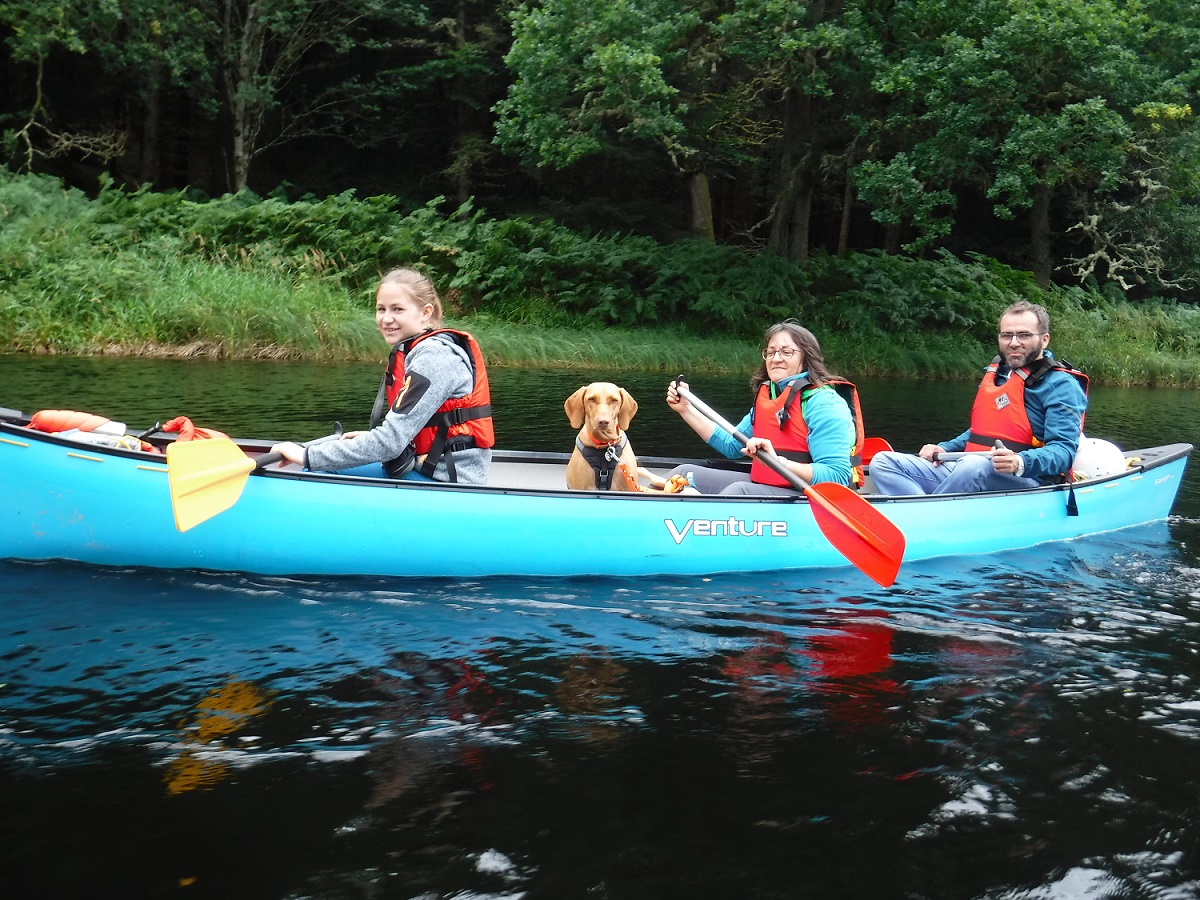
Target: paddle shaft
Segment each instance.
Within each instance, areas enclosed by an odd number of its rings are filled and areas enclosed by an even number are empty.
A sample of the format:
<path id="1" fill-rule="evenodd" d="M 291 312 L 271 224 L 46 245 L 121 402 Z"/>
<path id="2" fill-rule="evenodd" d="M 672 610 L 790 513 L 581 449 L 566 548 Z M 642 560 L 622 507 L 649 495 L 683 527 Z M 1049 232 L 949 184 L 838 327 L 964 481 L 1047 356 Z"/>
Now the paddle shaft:
<path id="1" fill-rule="evenodd" d="M 251 458 L 255 469 L 263 468 L 276 462 L 281 462 L 284 458 L 283 454 L 277 451 L 271 451 L 266 453 L 257 455 Z M 301 446 L 308 446 L 308 444 L 301 444 Z M 318 441 L 308 442 L 315 443 Z"/>
<path id="2" fill-rule="evenodd" d="M 274 450 L 249 458 L 234 441 L 228 438 L 213 438 L 190 441 L 176 441 L 169 444 L 166 451 L 169 487 L 176 526 L 179 531 L 186 531 L 228 509 L 237 502 L 248 478 L 253 472 L 285 458 L 281 452 Z M 319 441 L 334 439 L 335 434 L 301 446 L 308 446 Z"/>
<path id="3" fill-rule="evenodd" d="M 730 423 L 700 400 L 686 388 L 676 382 L 676 391 L 710 421 L 730 434 L 745 447 L 750 439 Z M 802 491 L 809 487 L 796 473 L 789 469 L 782 459 L 772 453 L 762 451 L 756 456 L 786 479 L 795 488 Z"/>
<path id="4" fill-rule="evenodd" d="M 990 456 L 995 449 L 1007 449 L 1002 441 L 998 439 L 994 443 L 994 448 L 990 450 L 984 450 L 953 452 L 939 452 L 934 455 L 934 462 L 953 462 L 969 456 Z"/>
<path id="5" fill-rule="evenodd" d="M 990 456 L 993 452 L 989 450 L 984 450 L 980 451 L 942 452 L 935 455 L 934 462 L 951 462 L 960 460 L 965 457 L 974 456 Z"/>

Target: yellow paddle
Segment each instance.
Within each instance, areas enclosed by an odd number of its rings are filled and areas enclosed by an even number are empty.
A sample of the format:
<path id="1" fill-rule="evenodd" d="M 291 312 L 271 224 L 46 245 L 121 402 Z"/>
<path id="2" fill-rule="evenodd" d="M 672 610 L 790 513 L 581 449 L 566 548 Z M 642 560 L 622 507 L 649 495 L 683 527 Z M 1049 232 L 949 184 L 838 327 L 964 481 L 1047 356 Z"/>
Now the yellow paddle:
<path id="1" fill-rule="evenodd" d="M 807 485 L 777 456 L 761 451 L 759 457 L 809 499 L 814 518 L 825 537 L 855 566 L 873 580 L 885 587 L 894 583 L 903 558 L 906 540 L 899 528 L 874 506 L 848 487 L 832 482 Z M 727 432 L 745 446 L 750 439 L 677 382 L 675 390 L 700 413 Z"/>
<path id="2" fill-rule="evenodd" d="M 232 440 L 219 438 L 191 441 L 177 441 L 167 446 L 166 453 L 170 491 L 176 526 L 180 532 L 184 532 L 233 506 L 239 499 L 247 479 L 253 471 L 284 459 L 280 453 L 274 451 L 249 458 Z M 337 435 L 332 435 L 310 443 L 331 439 Z"/>

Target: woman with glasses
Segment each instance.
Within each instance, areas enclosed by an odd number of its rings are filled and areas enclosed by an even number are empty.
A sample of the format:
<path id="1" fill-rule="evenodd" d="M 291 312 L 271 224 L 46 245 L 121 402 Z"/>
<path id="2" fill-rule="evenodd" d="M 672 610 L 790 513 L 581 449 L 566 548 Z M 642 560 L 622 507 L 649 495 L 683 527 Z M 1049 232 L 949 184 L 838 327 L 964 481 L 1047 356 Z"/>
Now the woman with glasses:
<path id="1" fill-rule="evenodd" d="M 887 452 L 875 454 L 869 472 L 876 490 L 887 495 L 932 494 L 1024 489 L 1061 481 L 1071 469 L 1079 445 L 1087 403 L 1087 376 L 1058 360 L 1049 351 L 1050 333 L 1048 312 L 1041 306 L 1022 300 L 1006 309 L 999 320 L 998 355 L 986 368 L 972 408 L 970 427 L 956 438 L 923 446 L 918 455 Z M 975 452 L 954 462 L 941 462 L 941 454 L 962 451 Z"/>
<path id="2" fill-rule="evenodd" d="M 768 328 L 763 339 L 762 362 L 750 380 L 756 404 L 735 428 L 750 438 L 746 447 L 691 406 L 678 392 L 675 381 L 667 389 L 666 402 L 707 444 L 723 456 L 733 459 L 750 456 L 751 470 L 717 468 L 683 465 L 668 473 L 682 475 L 701 493 L 763 495 L 796 493 L 787 480 L 756 456 L 763 450 L 776 454 L 804 483 L 835 482 L 848 486 L 854 479 L 855 454 L 861 452 L 863 430 L 855 386 L 828 371 L 817 338 L 791 318 Z"/>

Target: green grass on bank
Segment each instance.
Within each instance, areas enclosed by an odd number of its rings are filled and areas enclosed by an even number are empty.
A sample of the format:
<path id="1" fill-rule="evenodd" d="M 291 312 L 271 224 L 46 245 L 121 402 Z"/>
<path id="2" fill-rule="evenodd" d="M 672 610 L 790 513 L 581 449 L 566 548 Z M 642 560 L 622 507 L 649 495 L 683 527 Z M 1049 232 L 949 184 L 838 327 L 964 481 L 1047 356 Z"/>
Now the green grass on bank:
<path id="1" fill-rule="evenodd" d="M 676 372 L 749 373 L 758 363 L 759 342 L 751 339 L 737 339 L 725 336 L 701 337 L 677 330 L 649 331 L 549 328 L 507 323 L 475 316 L 453 323 L 476 333 L 493 365 Z M 1116 316 L 1112 322 L 1093 313 L 1059 315 L 1054 318 L 1052 347 L 1057 355 L 1086 370 L 1094 384 L 1191 387 L 1200 386 L 1200 358 L 1193 352 L 1163 350 L 1138 317 Z M 977 341 L 967 336 L 942 334 L 908 335 L 901 339 L 865 338 L 840 332 L 818 333 L 830 368 L 850 378 L 869 376 L 971 381 L 978 378 L 983 365 L 997 352 L 994 343 Z"/>
<path id="2" fill-rule="evenodd" d="M 341 196 L 293 202 L 244 194 L 201 200 L 182 193 L 127 192 L 107 184 L 92 198 L 43 176 L 18 176 L 0 167 L 0 352 L 381 360 L 386 350 L 373 325 L 373 288 L 381 272 L 398 264 L 426 270 L 443 293 L 452 321 L 476 333 L 492 365 L 624 370 L 746 372 L 756 365 L 760 334 L 772 322 L 795 316 L 819 336 L 831 368 L 845 375 L 973 380 L 995 350 L 996 318 L 1006 305 L 1022 298 L 1045 304 L 1053 316 L 1053 350 L 1088 371 L 1096 384 L 1200 386 L 1200 310 L 1157 298 L 1128 303 L 1119 293 L 1081 287 L 1038 289 L 1030 275 L 981 256 L 920 259 L 871 252 L 839 258 L 819 254 L 803 265 L 730 247 L 686 240 L 663 246 L 636 235 L 581 235 L 548 221 L 492 220 L 468 207 L 443 212 L 438 201 L 416 210 L 400 210 L 394 198 Z"/>

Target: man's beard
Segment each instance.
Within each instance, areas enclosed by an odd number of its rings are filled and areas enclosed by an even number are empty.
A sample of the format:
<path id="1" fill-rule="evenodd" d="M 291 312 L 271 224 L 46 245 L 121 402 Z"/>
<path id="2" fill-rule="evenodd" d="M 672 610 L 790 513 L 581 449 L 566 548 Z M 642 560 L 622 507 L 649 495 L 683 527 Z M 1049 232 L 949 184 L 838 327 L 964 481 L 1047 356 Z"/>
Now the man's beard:
<path id="1" fill-rule="evenodd" d="M 1041 348 L 1034 348 L 1027 351 L 1023 348 L 1019 351 L 1009 351 L 1005 353 L 1004 357 L 1006 361 L 1013 370 L 1028 366 L 1032 362 L 1041 354 Z M 1015 352 L 1018 356 L 1012 357 Z"/>

